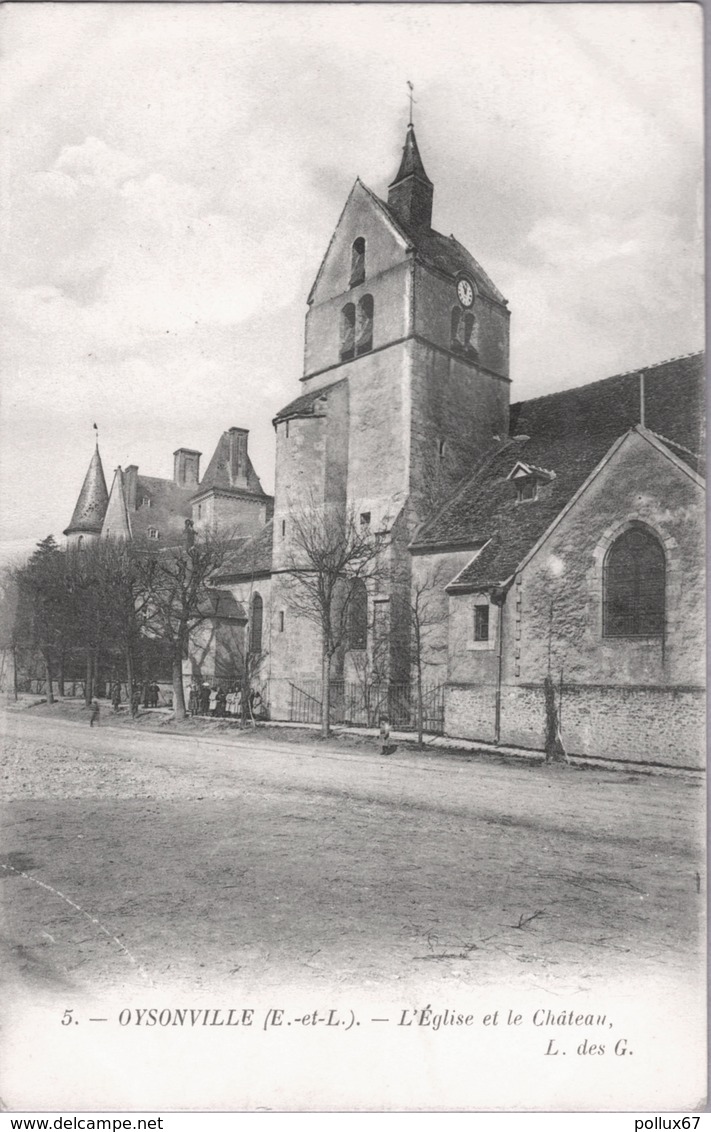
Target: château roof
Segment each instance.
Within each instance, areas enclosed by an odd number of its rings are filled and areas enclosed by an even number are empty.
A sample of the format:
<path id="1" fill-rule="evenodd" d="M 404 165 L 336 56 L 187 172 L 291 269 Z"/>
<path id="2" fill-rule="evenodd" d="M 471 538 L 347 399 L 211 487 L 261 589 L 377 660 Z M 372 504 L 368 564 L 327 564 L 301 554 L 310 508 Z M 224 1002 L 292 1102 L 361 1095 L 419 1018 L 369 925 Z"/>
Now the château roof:
<path id="1" fill-rule="evenodd" d="M 196 499 L 212 491 L 226 492 L 236 495 L 255 495 L 269 498 L 264 491 L 248 455 L 246 459 L 246 472 L 243 482 L 239 485 L 234 483 L 230 471 L 230 429 L 222 434 L 199 486 L 192 490 L 192 497 Z"/>
<path id="2" fill-rule="evenodd" d="M 69 525 L 63 533 L 67 535 L 74 532 L 100 533 L 108 502 L 108 492 L 99 450 L 97 445 L 91 460 Z"/>
<path id="3" fill-rule="evenodd" d="M 134 538 L 147 538 L 149 529 L 152 528 L 158 531 L 161 545 L 180 543 L 184 537 L 185 520 L 192 517 L 191 499 L 194 493 L 194 486 L 180 486 L 170 479 L 138 475 L 136 490 L 136 508 L 130 511 L 131 532 Z"/>

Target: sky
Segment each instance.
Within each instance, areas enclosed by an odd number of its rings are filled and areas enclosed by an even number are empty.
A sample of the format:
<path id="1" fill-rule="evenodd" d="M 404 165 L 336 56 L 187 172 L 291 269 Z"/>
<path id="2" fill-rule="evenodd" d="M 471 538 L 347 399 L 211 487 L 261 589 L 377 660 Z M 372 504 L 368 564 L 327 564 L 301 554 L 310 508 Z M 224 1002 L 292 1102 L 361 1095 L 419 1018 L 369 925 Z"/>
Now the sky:
<path id="1" fill-rule="evenodd" d="M 95 421 L 109 487 L 115 466 L 136 463 L 143 474 L 170 477 L 176 447 L 198 448 L 206 465 L 223 430 L 235 425 L 250 429 L 250 454 L 266 490 L 273 490 L 274 413 L 301 392 L 306 297 L 356 175 L 383 197 L 398 167 L 408 116 L 406 80 L 415 84 L 415 127 L 425 167 L 435 186 L 433 227 L 464 242 L 507 298 L 512 311 L 512 401 L 568 387 L 700 349 L 703 345 L 702 8 L 691 4 L 9 4 L 0 8 L 0 281 L 2 392 L 0 415 L 0 557 L 9 558 L 68 525 L 94 445 Z"/>

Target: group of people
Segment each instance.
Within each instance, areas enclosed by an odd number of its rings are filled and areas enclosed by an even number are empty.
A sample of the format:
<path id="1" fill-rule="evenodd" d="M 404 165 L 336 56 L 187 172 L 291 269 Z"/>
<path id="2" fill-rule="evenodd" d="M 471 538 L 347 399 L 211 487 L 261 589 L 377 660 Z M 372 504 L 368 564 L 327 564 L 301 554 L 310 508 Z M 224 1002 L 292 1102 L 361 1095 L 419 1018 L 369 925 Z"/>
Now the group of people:
<path id="1" fill-rule="evenodd" d="M 191 716 L 203 715 L 218 718 L 242 718 L 246 705 L 248 718 L 263 719 L 266 714 L 262 697 L 258 690 L 251 689 L 248 704 L 244 705 L 241 688 L 234 686 L 227 690 L 220 686 L 196 682 L 191 685 L 188 702 L 188 709 Z"/>
<path id="2" fill-rule="evenodd" d="M 159 684 L 153 682 L 145 681 L 142 686 L 138 683 L 134 683 L 129 697 L 131 712 L 134 719 L 137 715 L 142 703 L 144 708 L 154 708 L 158 706 L 160 694 Z M 112 685 L 111 700 L 114 712 L 118 712 L 121 702 L 121 683 L 117 681 Z"/>

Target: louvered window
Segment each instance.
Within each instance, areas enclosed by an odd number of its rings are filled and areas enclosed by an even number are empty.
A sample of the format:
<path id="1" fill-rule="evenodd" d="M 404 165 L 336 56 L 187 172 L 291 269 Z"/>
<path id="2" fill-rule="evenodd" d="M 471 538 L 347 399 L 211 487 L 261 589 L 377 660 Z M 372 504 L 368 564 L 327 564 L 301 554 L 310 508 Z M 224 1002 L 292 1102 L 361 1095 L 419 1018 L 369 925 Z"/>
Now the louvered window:
<path id="1" fill-rule="evenodd" d="M 372 296 L 368 294 L 359 299 L 356 321 L 356 355 L 364 354 L 372 349 L 373 340 L 374 301 Z"/>
<path id="2" fill-rule="evenodd" d="M 349 303 L 341 310 L 340 339 L 340 360 L 347 360 L 352 359 L 355 355 L 355 338 L 356 316 L 356 309 L 354 303 Z"/>
<path id="3" fill-rule="evenodd" d="M 365 278 L 365 260 L 366 244 L 364 238 L 360 237 L 354 241 L 352 248 L 352 254 L 350 284 L 351 288 L 364 282 Z"/>

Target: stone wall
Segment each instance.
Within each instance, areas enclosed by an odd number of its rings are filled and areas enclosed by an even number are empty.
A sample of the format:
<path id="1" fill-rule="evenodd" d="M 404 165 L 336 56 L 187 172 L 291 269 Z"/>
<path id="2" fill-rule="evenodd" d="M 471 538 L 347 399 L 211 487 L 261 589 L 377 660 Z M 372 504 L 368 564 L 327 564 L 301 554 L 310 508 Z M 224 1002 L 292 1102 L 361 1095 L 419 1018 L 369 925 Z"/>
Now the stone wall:
<path id="1" fill-rule="evenodd" d="M 266 501 L 262 498 L 250 498 L 227 495 L 217 492 L 203 499 L 197 504 L 192 504 L 193 520 L 198 530 L 208 527 L 214 527 L 232 537 L 246 537 L 256 533 L 264 526 L 266 519 Z"/>
<path id="2" fill-rule="evenodd" d="M 449 350 L 452 344 L 451 325 L 452 309 L 461 308 L 456 291 L 456 280 L 418 264 L 415 271 L 414 315 L 414 330 L 416 335 Z M 478 293 L 470 310 L 475 320 L 475 328 L 471 341 L 477 352 L 479 365 L 496 374 L 508 378 L 509 368 L 509 331 L 510 313 L 506 307 Z"/>
<path id="3" fill-rule="evenodd" d="M 700 768 L 705 765 L 705 693 L 699 688 L 666 688 L 565 685 L 562 696 L 561 733 L 568 754 L 641 763 L 655 763 L 677 767 Z M 545 710 L 542 684 L 506 685 L 502 687 L 500 744 L 543 751 L 545 737 Z M 494 742 L 495 684 L 482 685 L 450 685 L 446 692 L 445 729 L 448 736 Z"/>
<path id="4" fill-rule="evenodd" d="M 442 503 L 482 457 L 499 442 L 494 437 L 505 438 L 508 430 L 509 385 L 506 380 L 488 374 L 462 359 L 417 341 L 408 343 L 411 359 L 410 482 L 409 489 L 423 519 Z"/>
<path id="5" fill-rule="evenodd" d="M 444 683 L 448 677 L 448 656 L 450 651 L 449 634 L 449 598 L 444 589 L 472 558 L 474 550 L 455 551 L 427 554 L 418 552 L 412 556 L 411 591 L 411 604 L 419 594 L 422 626 L 422 653 L 423 679 L 429 683 Z"/>
<path id="6" fill-rule="evenodd" d="M 409 295 L 410 266 L 405 242 L 362 186 L 356 185 L 340 218 L 313 289 L 310 308 L 306 316 L 304 374 L 308 375 L 339 363 L 340 331 L 340 311 L 347 301 L 357 303 L 362 294 L 372 294 L 375 301 L 373 344 L 375 348 L 404 337 L 408 332 L 410 304 Z M 355 287 L 350 286 L 352 244 L 358 237 L 365 238 L 365 281 Z"/>
<path id="7" fill-rule="evenodd" d="M 514 616 L 513 641 L 505 641 L 506 680 L 539 683 L 549 667 L 557 680 L 561 670 L 567 683 L 618 685 L 698 686 L 704 683 L 705 641 L 705 493 L 685 470 L 678 469 L 642 436 L 632 432 L 526 566 L 507 601 L 507 612 Z M 666 557 L 666 620 L 664 636 L 633 639 L 602 636 L 603 566 L 605 555 L 614 538 L 633 523 L 642 523 L 659 538 Z"/>
<path id="8" fill-rule="evenodd" d="M 501 743 L 541 748 L 545 725 L 542 684 L 547 672 L 564 687 L 562 722 L 563 741 L 571 753 L 690 766 L 699 765 L 702 757 L 705 611 L 704 492 L 685 467 L 674 464 L 640 433 L 630 433 L 611 456 L 607 464 L 558 523 L 514 580 L 503 607 L 502 642 Z M 604 559 L 615 538 L 631 525 L 641 523 L 657 535 L 666 558 L 665 635 L 642 638 L 604 637 L 602 619 Z M 448 735 L 493 740 L 494 708 L 498 671 L 497 652 L 467 648 L 475 594 L 457 594 L 450 601 L 450 687 L 447 700 L 446 727 Z"/>

